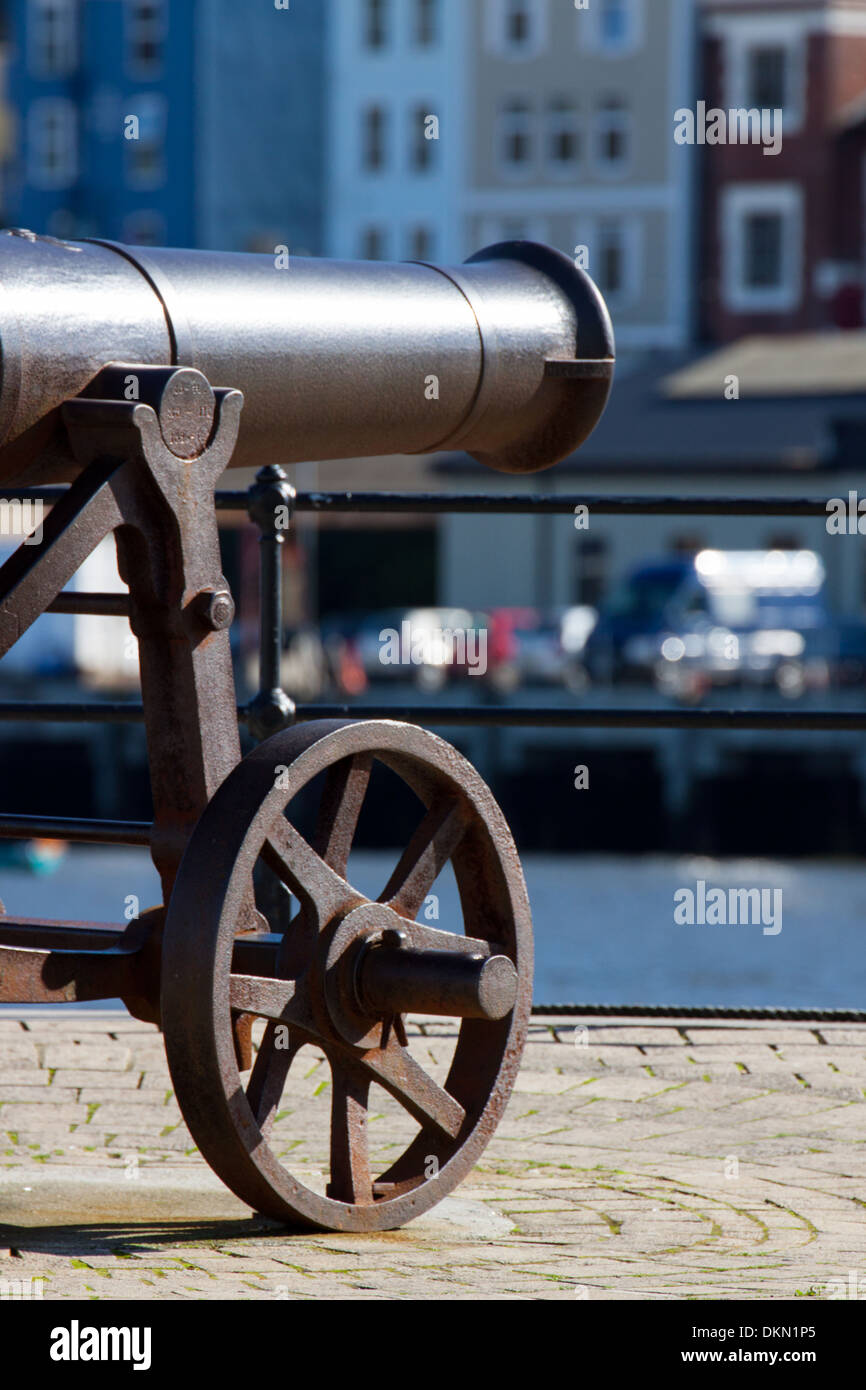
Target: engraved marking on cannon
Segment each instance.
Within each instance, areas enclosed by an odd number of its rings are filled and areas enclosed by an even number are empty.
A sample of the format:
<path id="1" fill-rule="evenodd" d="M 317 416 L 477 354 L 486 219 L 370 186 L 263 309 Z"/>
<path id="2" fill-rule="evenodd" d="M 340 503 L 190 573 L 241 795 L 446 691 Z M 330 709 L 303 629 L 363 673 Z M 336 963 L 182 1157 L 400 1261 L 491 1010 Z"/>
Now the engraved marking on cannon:
<path id="1" fill-rule="evenodd" d="M 166 443 L 177 457 L 187 459 L 196 457 L 202 453 L 207 443 L 213 424 L 215 403 L 212 389 L 204 376 L 193 369 L 180 369 L 173 373 L 162 392 L 159 408 L 160 427 Z"/>

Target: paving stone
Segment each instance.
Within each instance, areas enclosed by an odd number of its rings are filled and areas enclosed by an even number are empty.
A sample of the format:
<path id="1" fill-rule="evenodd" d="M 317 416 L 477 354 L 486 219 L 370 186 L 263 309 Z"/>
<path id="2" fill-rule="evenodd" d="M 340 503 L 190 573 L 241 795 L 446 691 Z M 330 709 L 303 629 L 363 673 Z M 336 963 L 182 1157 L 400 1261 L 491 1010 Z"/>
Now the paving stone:
<path id="1" fill-rule="evenodd" d="M 760 1042 L 777 1045 L 789 1044 L 816 1047 L 821 1045 L 813 1029 L 806 1025 L 764 1023 L 753 1027 L 704 1027 L 687 1024 L 684 1028 L 690 1043 L 706 1045 L 715 1044 L 733 1045 Z"/>
<path id="2" fill-rule="evenodd" d="M 52 1086 L 83 1088 L 89 1090 L 99 1089 L 103 1093 L 109 1090 L 137 1091 L 142 1074 L 130 1071 L 84 1069 L 70 1069 L 60 1068 L 53 1073 Z"/>
<path id="3" fill-rule="evenodd" d="M 22 1035 L 23 1031 L 21 1022 L 15 1019 L 0 1019 L 0 1047 L 5 1042 L 9 1040 L 17 1041 Z"/>
<path id="4" fill-rule="evenodd" d="M 0 1042 L 0 1072 L 5 1072 L 6 1070 L 35 1069 L 39 1067 L 40 1062 L 38 1050 L 32 1043 L 20 1041 Z"/>
<path id="5" fill-rule="evenodd" d="M 131 1063 L 131 1054 L 129 1048 L 106 1039 L 104 1044 L 98 1045 L 91 1043 L 73 1044 L 53 1042 L 45 1047 L 43 1064 L 45 1068 L 104 1071 L 124 1071 Z"/>
<path id="6" fill-rule="evenodd" d="M 4 1103 L 25 1101 L 29 1104 L 42 1104 L 50 1106 L 58 1104 L 63 1101 L 76 1103 L 79 1099 L 77 1089 L 67 1087 L 33 1086 L 25 1088 L 18 1085 L 8 1085 L 3 1079 L 5 1073 L 0 1073 L 0 1107 L 2 1107 Z M 0 1108 L 1 1119 L 4 1111 Z"/>
<path id="7" fill-rule="evenodd" d="M 183 1181 L 208 1179 L 173 1097 L 160 1036 L 152 1028 L 73 1011 L 38 1034 L 0 1032 L 0 1178 L 39 1224 L 41 1184 L 54 1174 L 92 1175 L 97 1194 L 137 1157 L 143 1190 L 150 1175 L 178 1186 L 168 1222 L 124 1222 L 117 1237 L 82 1216 L 47 1254 L 25 1247 L 15 1275 L 48 1278 L 47 1298 L 363 1299 L 476 1300 L 793 1299 L 800 1288 L 821 1297 L 854 1267 L 866 1286 L 866 1097 L 866 1027 L 812 1029 L 789 1024 L 679 1029 L 643 1022 L 588 1024 L 589 1047 L 574 1047 L 572 1020 L 534 1018 L 517 1088 L 491 1144 L 454 1197 L 513 1223 L 513 1231 L 487 1239 L 431 1217 L 379 1236 L 252 1234 L 242 1208 L 224 1241 L 203 1236 L 184 1212 Z M 307 1048 L 300 1074 L 291 1078 L 274 1136 L 301 1181 L 325 1182 L 330 1071 Z M 454 1026 L 426 1020 L 411 1029 L 411 1051 L 432 1074 L 440 1077 L 454 1037 Z M 373 1153 L 386 1165 L 394 1156 L 390 1145 L 415 1127 L 383 1092 L 381 1118 L 370 1124 Z M 61 1057 L 50 1086 L 44 1062 Z M 737 1177 L 727 1176 L 732 1156 L 737 1158 Z M 121 1257 L 134 1242 L 135 1259 Z"/>
<path id="8" fill-rule="evenodd" d="M 38 1105 L 31 1102 L 24 1104 L 16 1102 L 5 1104 L 0 1109 L 0 1124 L 4 1130 L 23 1128 L 30 1128 L 41 1122 L 41 1117 L 44 1112 L 47 1124 L 56 1124 L 62 1121 L 68 1123 L 86 1123 L 88 1116 L 88 1107 L 73 1102 L 62 1101 L 54 1105 Z"/>

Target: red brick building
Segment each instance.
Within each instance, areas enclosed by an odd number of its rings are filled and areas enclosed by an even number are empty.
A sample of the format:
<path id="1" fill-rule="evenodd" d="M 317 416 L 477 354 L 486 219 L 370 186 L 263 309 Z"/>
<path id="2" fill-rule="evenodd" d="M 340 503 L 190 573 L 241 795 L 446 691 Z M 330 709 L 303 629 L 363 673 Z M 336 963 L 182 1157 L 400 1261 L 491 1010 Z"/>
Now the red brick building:
<path id="1" fill-rule="evenodd" d="M 864 270 L 866 266 L 866 0 L 703 0 L 699 93 L 707 109 L 782 111 L 781 140 L 776 153 L 769 152 L 766 125 L 760 143 L 708 143 L 701 153 L 701 206 L 699 332 L 704 341 L 723 342 L 751 333 L 785 333 L 834 327 L 851 328 L 864 324 Z"/>

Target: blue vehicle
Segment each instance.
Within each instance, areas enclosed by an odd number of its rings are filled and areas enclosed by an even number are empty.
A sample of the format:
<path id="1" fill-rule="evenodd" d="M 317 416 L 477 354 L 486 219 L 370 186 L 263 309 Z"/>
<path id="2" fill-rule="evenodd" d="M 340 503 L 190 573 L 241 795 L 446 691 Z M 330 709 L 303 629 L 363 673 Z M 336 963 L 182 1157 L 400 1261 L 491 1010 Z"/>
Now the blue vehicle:
<path id="1" fill-rule="evenodd" d="M 585 664 L 592 679 L 600 683 L 628 679 L 651 682 L 666 693 L 694 698 L 716 684 L 772 685 L 788 696 L 829 684 L 836 651 L 835 630 L 824 600 L 824 566 L 814 551 L 733 551 L 705 550 L 695 555 L 644 563 L 631 570 L 603 608 L 585 649 Z"/>
<path id="2" fill-rule="evenodd" d="M 600 608 L 599 618 L 584 647 L 584 664 L 592 681 L 596 683 L 611 683 L 631 677 L 646 678 L 646 659 L 633 660 L 635 639 L 641 652 L 641 639 L 654 638 L 665 631 L 668 625 L 666 616 L 669 604 L 688 583 L 694 572 L 693 560 L 687 557 L 643 563 L 630 571 Z"/>

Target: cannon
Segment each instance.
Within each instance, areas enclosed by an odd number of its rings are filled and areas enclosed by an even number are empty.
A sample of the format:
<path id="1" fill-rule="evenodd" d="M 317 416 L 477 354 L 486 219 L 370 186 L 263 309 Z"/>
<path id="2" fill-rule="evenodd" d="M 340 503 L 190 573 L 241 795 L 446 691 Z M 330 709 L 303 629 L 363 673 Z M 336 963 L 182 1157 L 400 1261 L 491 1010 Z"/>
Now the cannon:
<path id="1" fill-rule="evenodd" d="M 229 637 L 235 606 L 221 567 L 213 492 L 226 468 L 461 448 L 495 469 L 522 474 L 551 465 L 585 440 L 604 410 L 614 365 L 613 333 L 602 298 L 588 276 L 555 250 L 528 242 L 501 243 L 459 266 L 338 262 L 59 241 L 16 230 L 0 236 L 0 489 L 62 484 L 35 544 L 23 543 L 0 569 L 0 657 L 50 605 L 95 546 L 113 532 L 131 627 L 137 639 L 154 820 L 142 836 L 123 822 L 102 823 L 89 839 L 149 844 L 163 900 L 123 925 L 0 918 L 0 1001 L 49 1002 L 121 998 L 134 1016 L 160 1025 L 178 1103 L 200 1152 L 223 1181 L 255 1211 L 298 1226 L 353 1231 L 390 1229 L 426 1210 L 452 1190 L 476 1161 L 504 1110 L 518 1068 L 531 1010 L 532 927 L 522 870 L 505 818 L 483 780 L 456 750 L 423 728 L 386 719 L 292 721 L 290 704 L 277 701 L 267 736 L 242 757 Z M 331 1072 L 329 1177 L 317 1187 L 298 1177 L 272 1135 L 292 1062 L 307 1044 L 323 1052 Z M 349 859 L 371 776 L 377 769 L 407 787 L 419 809 L 387 882 L 374 900 L 352 886 Z M 460 1020 L 447 1073 L 438 1078 L 411 1052 L 404 1023 L 408 1012 Z M 454 870 L 462 920 L 435 927 L 419 919 L 432 885 L 447 864 Z M 383 1150 L 370 1139 L 367 1120 L 373 1086 L 397 1103 L 396 1138 Z M 293 915 L 274 910 L 260 890 L 263 872 L 291 899 Z M 264 485 L 255 504 L 265 519 L 285 498 L 279 487 Z M 296 807 L 317 803 L 312 832 L 298 830 Z M 99 596 L 80 595 L 83 611 L 116 611 Z M 21 835 L 22 817 L 0 817 L 0 834 Z"/>

